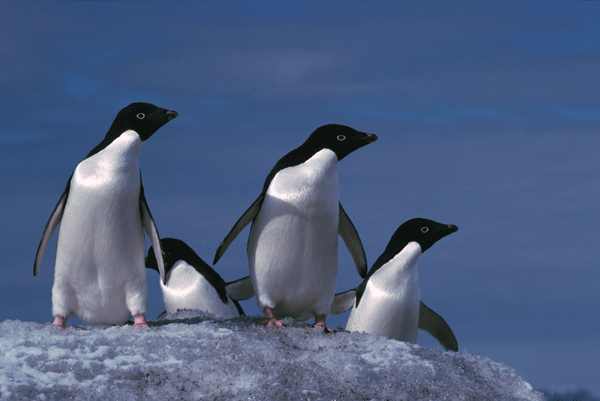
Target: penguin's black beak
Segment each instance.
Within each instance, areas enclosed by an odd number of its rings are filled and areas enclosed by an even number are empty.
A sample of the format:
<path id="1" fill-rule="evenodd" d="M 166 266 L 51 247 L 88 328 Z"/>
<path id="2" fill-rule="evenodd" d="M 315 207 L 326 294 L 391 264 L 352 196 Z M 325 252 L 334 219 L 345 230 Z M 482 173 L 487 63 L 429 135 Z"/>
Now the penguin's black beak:
<path id="1" fill-rule="evenodd" d="M 171 120 L 177 117 L 178 117 L 178 113 L 176 111 L 168 110 L 167 109 L 166 115 L 169 116 L 169 120 Z"/>
<path id="2" fill-rule="evenodd" d="M 366 142 L 369 143 L 375 142 L 378 138 L 375 134 L 365 134 L 367 135 Z"/>
<path id="3" fill-rule="evenodd" d="M 453 224 L 448 224 L 447 226 L 442 229 L 448 234 L 444 234 L 446 235 L 449 235 L 458 231 L 458 227 L 457 227 Z"/>

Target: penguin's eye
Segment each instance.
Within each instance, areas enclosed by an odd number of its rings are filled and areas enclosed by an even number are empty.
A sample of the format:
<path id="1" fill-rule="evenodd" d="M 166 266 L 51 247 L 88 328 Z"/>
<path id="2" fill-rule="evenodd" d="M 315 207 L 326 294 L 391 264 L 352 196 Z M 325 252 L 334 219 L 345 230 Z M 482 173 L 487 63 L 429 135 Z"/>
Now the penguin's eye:
<path id="1" fill-rule="evenodd" d="M 429 228 L 427 227 L 422 227 L 421 230 L 422 233 L 427 233 L 429 230 Z"/>
<path id="2" fill-rule="evenodd" d="M 139 119 L 140 119 L 140 120 L 145 118 L 145 114 L 143 113 L 139 113 L 135 116 Z"/>
<path id="3" fill-rule="evenodd" d="M 168 252 L 162 251 L 163 260 L 164 259 L 168 259 L 170 256 L 170 252 Z"/>
<path id="4" fill-rule="evenodd" d="M 346 136 L 344 135 L 338 135 L 337 137 L 338 141 L 344 141 L 346 138 Z"/>

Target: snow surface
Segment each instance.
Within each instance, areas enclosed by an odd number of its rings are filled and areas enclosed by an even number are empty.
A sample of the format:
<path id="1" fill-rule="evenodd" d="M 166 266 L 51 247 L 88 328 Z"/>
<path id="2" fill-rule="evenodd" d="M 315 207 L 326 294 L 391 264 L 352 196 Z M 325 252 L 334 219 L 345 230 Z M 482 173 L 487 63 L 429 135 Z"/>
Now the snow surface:
<path id="1" fill-rule="evenodd" d="M 258 324 L 260 317 L 243 317 L 227 320 L 216 319 L 199 311 L 184 310 L 167 316 L 167 321 L 149 322 L 150 328 L 137 329 L 130 326 L 70 326 L 64 331 L 46 324 L 8 320 L 0 323 L 0 398 L 14 400 L 55 400 L 59 399 L 96 400 L 189 400 L 198 399 L 221 400 L 492 400 L 546 400 L 543 396 L 513 369 L 484 357 L 462 352 L 445 352 L 369 334 L 340 331 L 334 334 L 326 334 L 305 324 L 287 318 L 288 326 L 280 329 L 264 328 Z"/>

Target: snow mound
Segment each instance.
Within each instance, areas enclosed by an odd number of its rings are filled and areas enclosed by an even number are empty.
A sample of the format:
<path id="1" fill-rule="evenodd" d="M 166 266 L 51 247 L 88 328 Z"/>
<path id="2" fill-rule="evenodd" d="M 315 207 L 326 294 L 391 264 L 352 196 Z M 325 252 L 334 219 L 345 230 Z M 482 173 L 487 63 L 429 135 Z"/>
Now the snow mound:
<path id="1" fill-rule="evenodd" d="M 0 398 L 14 400 L 55 400 L 59 399 L 96 400 L 175 399 L 246 400 L 492 400 L 545 400 L 544 396 L 535 389 L 513 369 L 489 359 L 464 352 L 443 352 L 370 334 L 343 332 L 326 334 L 303 323 L 287 320 L 289 326 L 279 329 L 267 329 L 260 326 L 258 317 L 242 317 L 223 321 L 198 311 L 181 311 L 160 322 L 149 322 L 149 329 L 137 329 L 130 326 L 70 326 L 64 331 L 46 324 L 6 320 L 0 324 Z"/>

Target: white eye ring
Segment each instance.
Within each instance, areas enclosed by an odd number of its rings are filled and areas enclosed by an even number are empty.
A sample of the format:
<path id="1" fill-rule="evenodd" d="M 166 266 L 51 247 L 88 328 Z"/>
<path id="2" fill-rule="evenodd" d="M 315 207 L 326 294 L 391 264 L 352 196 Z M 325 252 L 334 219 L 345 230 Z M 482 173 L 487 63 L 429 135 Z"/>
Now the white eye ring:
<path id="1" fill-rule="evenodd" d="M 346 136 L 342 135 L 338 135 L 337 138 L 339 141 L 344 141 L 346 138 Z"/>
<path id="2" fill-rule="evenodd" d="M 421 230 L 422 233 L 427 233 L 429 230 L 429 228 L 427 227 L 422 227 Z"/>
<path id="3" fill-rule="evenodd" d="M 143 113 L 139 113 L 135 116 L 139 119 L 143 119 L 145 118 L 145 114 Z"/>

